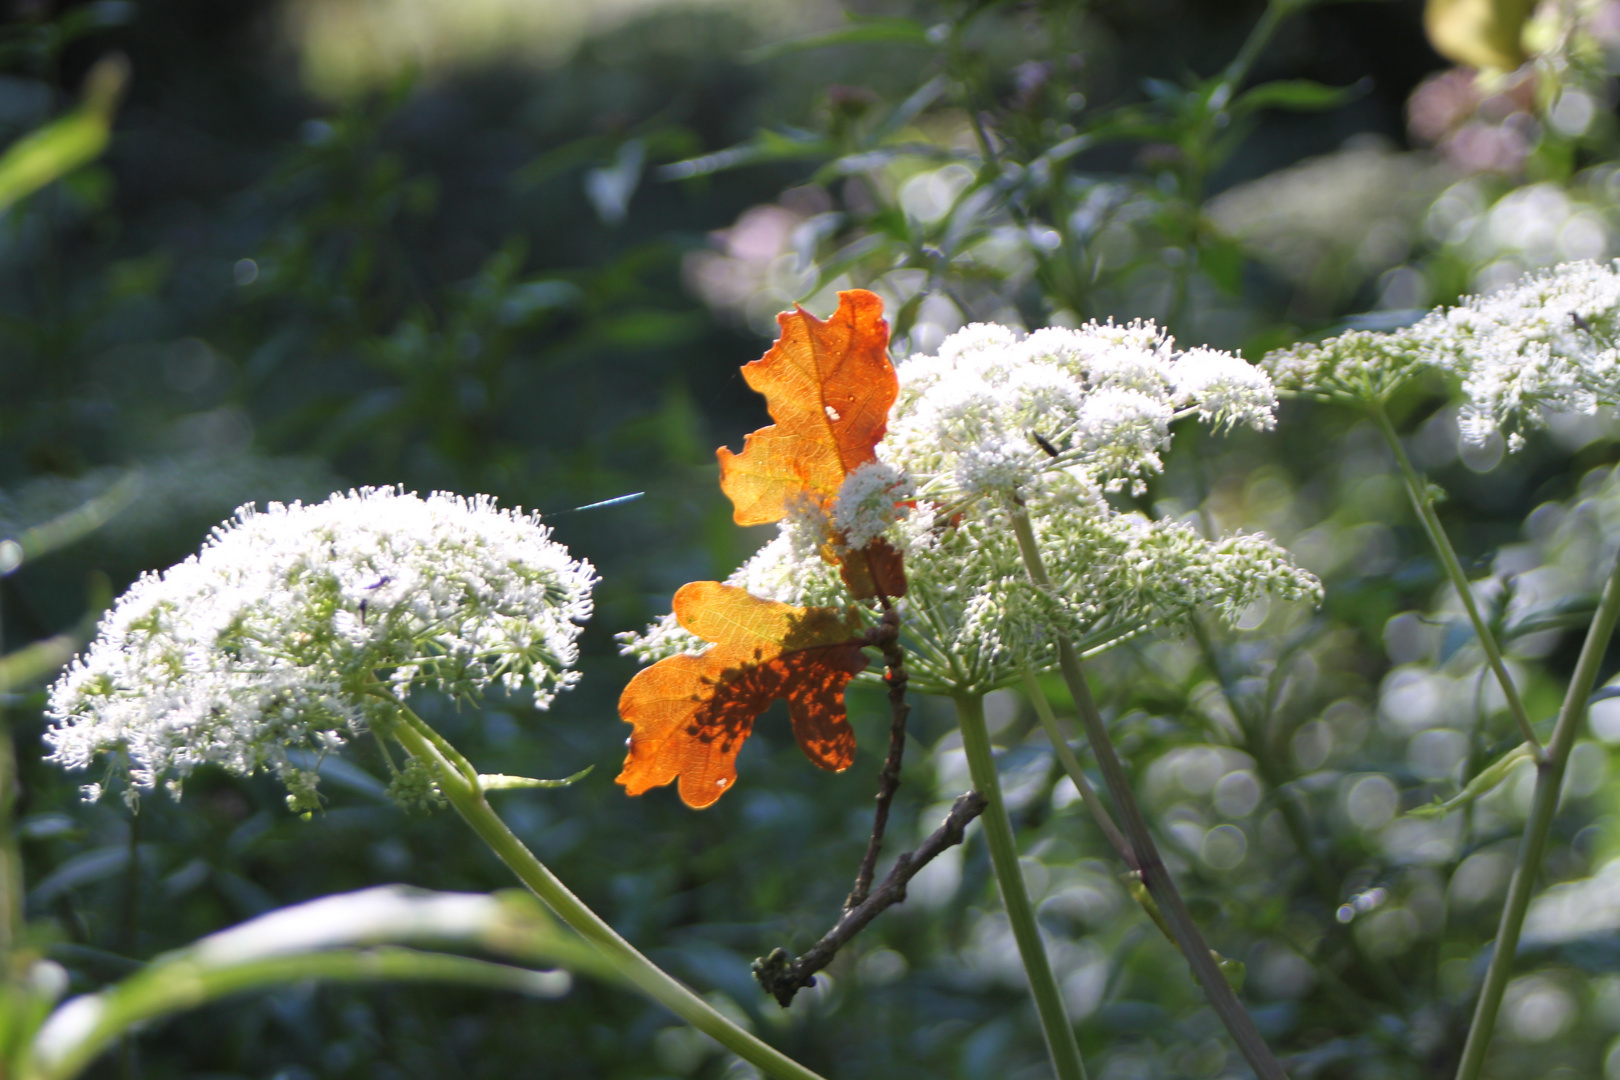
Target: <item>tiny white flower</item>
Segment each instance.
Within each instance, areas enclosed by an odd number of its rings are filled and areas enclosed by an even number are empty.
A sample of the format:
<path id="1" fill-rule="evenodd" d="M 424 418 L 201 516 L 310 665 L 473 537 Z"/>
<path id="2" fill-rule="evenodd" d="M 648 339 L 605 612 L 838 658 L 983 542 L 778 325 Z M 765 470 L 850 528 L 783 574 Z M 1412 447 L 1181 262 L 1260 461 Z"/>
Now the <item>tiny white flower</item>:
<path id="1" fill-rule="evenodd" d="M 1262 431 L 1275 425 L 1276 398 L 1269 377 L 1261 370 L 1228 353 L 1201 347 L 1189 350 L 1179 356 L 1174 366 L 1176 401 L 1178 406 L 1196 408 L 1201 419 L 1220 427 L 1249 426 Z"/>

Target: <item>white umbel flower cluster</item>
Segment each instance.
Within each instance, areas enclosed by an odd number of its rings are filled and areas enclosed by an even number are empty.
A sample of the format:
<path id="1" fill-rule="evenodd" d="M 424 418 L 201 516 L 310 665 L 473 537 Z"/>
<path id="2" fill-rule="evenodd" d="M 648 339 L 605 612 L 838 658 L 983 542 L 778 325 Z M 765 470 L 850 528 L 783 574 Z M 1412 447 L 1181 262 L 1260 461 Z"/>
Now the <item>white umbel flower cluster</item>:
<path id="1" fill-rule="evenodd" d="M 945 340 L 936 357 L 915 357 L 899 365 L 900 393 L 878 452 L 882 466 L 849 495 L 851 505 L 891 504 L 883 536 L 903 552 L 909 589 L 902 603 L 912 682 L 922 691 L 981 692 L 1016 679 L 1025 665 L 1043 668 L 1055 662 L 1054 637 L 1063 634 L 1084 648 L 1100 648 L 1207 608 L 1229 618 L 1263 597 L 1317 601 L 1321 585 L 1263 536 L 1236 536 L 1210 542 L 1188 525 L 1121 512 L 1110 503 L 1107 492 L 1159 471 L 1172 420 L 1196 415 L 1217 426 L 1271 427 L 1276 397 L 1266 374 L 1229 354 L 1203 348 L 1178 353 L 1162 330 L 1141 322 L 1038 331 L 1025 337 L 1003 326 L 974 324 Z M 848 604 L 838 575 L 792 521 L 729 579 L 757 596 L 803 605 Z M 706 647 L 670 616 L 640 634 L 620 635 L 627 653 L 648 661 Z M 1028 515 L 1054 587 L 1049 593 L 1032 586 L 1008 518 L 1015 504 Z M 891 510 L 901 499 L 916 502 L 907 514 Z"/>
<path id="2" fill-rule="evenodd" d="M 1160 471 L 1172 421 L 1195 414 L 1220 427 L 1245 425 L 1263 429 L 1272 425 L 1276 398 L 1268 375 L 1235 356 L 1205 347 L 1178 353 L 1171 337 L 1150 322 L 1135 321 L 1127 325 L 1094 322 L 1078 329 L 1048 328 L 1024 337 L 1005 327 L 974 323 L 946 339 L 935 356 L 916 356 L 899 365 L 900 395 L 885 444 L 885 459 L 905 465 L 923 495 L 1006 496 L 1029 491 L 1055 470 L 1083 476 L 1113 490 L 1138 485 L 1143 477 Z"/>
<path id="3" fill-rule="evenodd" d="M 144 575 L 116 602 L 91 645 L 49 691 L 48 761 L 81 770 L 111 753 L 113 771 L 127 771 L 133 789 L 150 789 L 167 776 L 173 790 L 200 763 L 216 763 L 240 775 L 270 768 L 286 782 L 298 809 L 312 808 L 314 776 L 290 764 L 288 749 L 334 750 L 366 727 L 368 715 L 421 686 L 471 698 L 498 682 L 513 690 L 528 682 L 541 709 L 576 680 L 577 635 L 592 609 L 593 569 L 554 541 L 537 516 L 498 508 L 490 498 L 435 494 L 426 498 L 385 487 L 340 493 L 317 505 L 247 506 L 215 531 L 199 553 L 166 571 Z"/>
<path id="4" fill-rule="evenodd" d="M 1601 265 L 1587 260 L 1529 274 L 1510 287 L 1486 296 L 1467 297 L 1456 307 L 1434 311 L 1412 330 L 1426 361 L 1460 377 L 1466 399 L 1458 425 L 1466 437 L 1479 442 L 1498 430 L 1507 434 L 1513 447 L 1523 442 L 1517 429 L 1541 424 L 1543 412 L 1594 412 L 1598 407 L 1620 403 L 1620 351 L 1615 334 L 1620 330 L 1620 264 Z"/>
<path id="5" fill-rule="evenodd" d="M 1415 325 L 1390 333 L 1353 331 L 1317 344 L 1303 344 L 1268 355 L 1264 365 L 1283 391 L 1379 406 L 1410 380 L 1430 371 L 1460 383 L 1464 397 L 1458 425 L 1465 438 L 1479 443 L 1500 432 L 1512 450 L 1523 446 L 1522 430 L 1541 425 L 1547 413 L 1591 413 L 1602 407 L 1620 404 L 1620 263 L 1601 265 L 1588 260 L 1530 273 L 1513 285 L 1490 295 L 1466 297 L 1455 307 L 1436 309 Z"/>

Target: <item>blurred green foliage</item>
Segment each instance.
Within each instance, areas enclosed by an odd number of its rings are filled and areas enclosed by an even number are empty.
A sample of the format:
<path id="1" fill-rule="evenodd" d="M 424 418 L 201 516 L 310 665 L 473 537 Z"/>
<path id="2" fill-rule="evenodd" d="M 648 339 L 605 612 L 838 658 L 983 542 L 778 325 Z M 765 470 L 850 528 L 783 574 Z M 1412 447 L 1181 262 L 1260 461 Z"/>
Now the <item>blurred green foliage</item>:
<path id="1" fill-rule="evenodd" d="M 1557 39 L 1533 77 L 1481 87 L 1428 50 L 1420 4 L 1149 2 L 864 4 L 784 35 L 727 10 L 668 6 L 590 34 L 555 67 L 500 60 L 398 79 L 333 106 L 301 90 L 276 4 L 19 5 L 0 31 L 0 127 L 14 149 L 70 120 L 87 70 L 118 49 L 134 73 L 106 156 L 16 203 L 0 221 L 0 527 L 12 537 L 139 476 L 136 501 L 89 536 L 0 579 L 7 650 L 74 630 L 98 588 L 180 560 L 242 501 L 319 497 L 349 483 L 479 492 L 554 514 L 558 536 L 603 571 L 579 687 L 546 715 L 499 699 L 476 711 L 425 700 L 419 710 L 486 771 L 543 777 L 597 769 L 573 788 L 495 795 L 517 832 L 624 935 L 796 1058 L 835 1077 L 1044 1077 L 1044 1051 L 979 839 L 945 856 L 837 962 L 824 986 L 781 1011 L 750 979 L 748 961 L 778 945 L 803 948 L 833 921 L 865 842 L 887 711 L 873 686 L 851 691 L 861 757 L 840 776 L 808 768 L 773 715 L 746 746 L 741 789 L 699 814 L 665 790 L 631 801 L 611 782 L 626 734 L 613 705 L 632 669 L 610 638 L 663 612 L 678 583 L 727 574 L 759 539 L 732 526 L 710 453 L 766 419 L 735 370 L 760 352 L 788 303 L 826 313 L 835 289 L 856 284 L 884 294 L 901 349 L 928 351 L 961 322 L 1157 317 L 1185 342 L 1264 350 L 1340 325 L 1381 326 L 1548 262 L 1620 251 L 1611 42 L 1596 31 Z M 1251 633 L 1121 648 L 1096 666 L 1120 744 L 1211 944 L 1247 965 L 1246 999 L 1297 1077 L 1422 1077 L 1451 1069 L 1494 923 L 1523 800 L 1518 780 L 1443 818 L 1403 814 L 1456 793 L 1513 744 L 1376 432 L 1347 411 L 1297 403 L 1275 433 L 1214 440 L 1189 428 L 1143 508 L 1272 533 L 1328 583 L 1322 610 L 1254 612 Z M 80 805 L 74 780 L 40 764 L 37 685 L 6 699 L 24 773 L 19 807 L 31 917 L 84 991 L 205 933 L 286 904 L 384 881 L 487 891 L 512 882 L 447 816 L 407 817 L 386 800 L 366 753 L 326 764 L 327 810 L 305 822 L 287 813 L 274 785 L 199 773 L 182 803 Z M 97 1076 L 269 1078 L 744 1075 L 705 1040 L 638 998 L 584 981 L 553 1003 L 442 987 L 296 989 L 217 1006 L 146 1033 L 97 1066 Z M 990 713 L 1031 883 L 1092 1074 L 1107 1080 L 1243 1075 L 1176 953 L 1131 900 L 1024 701 L 1001 691 Z M 1462 449 L 1440 386 L 1393 403 L 1414 457 L 1450 494 L 1441 511 L 1472 574 L 1494 579 L 1506 623 L 1517 577 L 1574 558 L 1555 527 L 1617 455 L 1613 424 L 1559 425 L 1518 454 Z M 1492 1075 L 1620 1077 L 1620 955 L 1614 928 L 1527 946 Z M 1547 868 L 1548 884 L 1587 878 L 1614 852 L 1610 725 L 1584 744 Z M 891 847 L 932 830 L 967 776 L 948 710 L 919 700 Z M 1550 716 L 1579 643 L 1560 611 L 1542 611 L 1508 636 L 1533 718 Z M 636 490 L 642 501 L 573 514 L 571 508 Z"/>

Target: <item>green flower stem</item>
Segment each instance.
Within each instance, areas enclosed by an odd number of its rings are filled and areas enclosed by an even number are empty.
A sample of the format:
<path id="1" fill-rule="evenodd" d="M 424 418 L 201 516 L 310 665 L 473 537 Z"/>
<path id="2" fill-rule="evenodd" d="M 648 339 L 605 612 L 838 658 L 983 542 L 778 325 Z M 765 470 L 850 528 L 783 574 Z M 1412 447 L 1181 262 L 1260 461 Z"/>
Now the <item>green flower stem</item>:
<path id="1" fill-rule="evenodd" d="M 25 919 L 23 865 L 13 817 L 19 779 L 14 745 L 4 699 L 12 689 L 11 671 L 5 661 L 13 658 L 7 657 L 0 661 L 0 988 L 8 984 L 11 973 L 11 956 L 21 937 Z"/>
<path id="2" fill-rule="evenodd" d="M 1558 716 L 1546 755 L 1536 762 L 1537 776 L 1529 818 L 1525 827 L 1493 951 L 1457 1074 L 1458 1080 L 1476 1080 L 1481 1074 L 1506 986 L 1510 978 L 1522 928 L 1557 806 L 1570 754 L 1620 613 L 1620 560 L 1616 561 L 1595 613 Z"/>
<path id="3" fill-rule="evenodd" d="M 1022 875 L 1016 843 L 1003 800 L 984 716 L 982 696 L 965 695 L 954 698 L 968 764 L 975 789 L 987 800 L 982 819 L 992 863 L 1010 925 L 1021 956 L 1057 1080 L 1087 1080 L 1072 1025 L 1063 1006 L 1061 994 L 1049 962 Z"/>
<path id="4" fill-rule="evenodd" d="M 1433 498 L 1426 482 L 1412 464 L 1399 438 L 1381 405 L 1374 404 L 1371 410 L 1385 439 L 1394 454 L 1413 505 L 1454 588 L 1461 600 L 1516 723 L 1538 762 L 1545 761 L 1545 752 L 1536 734 L 1511 676 L 1505 666 L 1498 644 L 1481 614 L 1467 578 L 1433 506 Z"/>
<path id="5" fill-rule="evenodd" d="M 1255 62 L 1275 35 L 1281 24 L 1289 15 L 1308 6 L 1313 0 L 1271 0 L 1234 58 L 1223 73 L 1221 87 L 1225 90 L 1215 108 L 1224 107 L 1247 77 Z"/>
<path id="6" fill-rule="evenodd" d="M 1109 794 L 1135 857 L 1135 867 L 1148 891 L 1166 919 L 1203 992 L 1260 1080 L 1287 1080 L 1287 1076 L 1221 972 L 1163 862 L 1088 685 L 1077 652 L 1065 635 L 1056 636 L 1061 671 L 1074 701 Z M 1028 516 L 1019 506 L 1009 515 L 1029 576 L 1037 588 L 1048 591 L 1052 588 Z"/>
<path id="7" fill-rule="evenodd" d="M 408 708 L 401 705 L 399 719 L 388 731 L 412 756 L 431 767 L 441 791 L 470 826 L 515 875 L 571 927 L 604 954 L 613 967 L 635 987 L 748 1062 L 780 1080 L 818 1080 L 822 1078 L 735 1024 L 633 947 L 575 895 L 517 838 L 489 805 L 469 763 Z"/>
<path id="8" fill-rule="evenodd" d="M 13 816 L 18 778 L 15 750 L 4 706 L 0 704 L 0 983 L 5 980 L 9 972 L 11 954 L 20 939 L 24 918 L 23 867 Z"/>
<path id="9" fill-rule="evenodd" d="M 1084 804 L 1104 837 L 1126 863 L 1135 869 L 1135 856 L 1128 842 L 1086 776 L 1078 759 L 1068 744 L 1049 702 L 1032 670 L 1026 667 L 1023 673 L 1027 693 L 1052 744 L 1058 760 L 1076 787 Z"/>

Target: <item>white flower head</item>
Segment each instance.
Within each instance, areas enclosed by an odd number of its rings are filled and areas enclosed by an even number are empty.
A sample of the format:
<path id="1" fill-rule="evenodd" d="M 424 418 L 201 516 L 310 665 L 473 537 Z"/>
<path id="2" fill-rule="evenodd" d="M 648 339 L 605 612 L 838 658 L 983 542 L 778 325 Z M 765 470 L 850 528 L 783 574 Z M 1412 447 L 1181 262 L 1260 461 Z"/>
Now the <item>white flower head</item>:
<path id="1" fill-rule="evenodd" d="M 1243 425 L 1264 431 L 1275 425 L 1276 396 L 1270 378 L 1261 370 L 1228 353 L 1201 347 L 1182 352 L 1174 366 L 1176 406 L 1196 408 L 1201 419 L 1219 428 L 1230 428 Z"/>
<path id="2" fill-rule="evenodd" d="M 882 454 L 917 480 L 919 493 L 934 497 L 1034 494 L 1052 473 L 1065 470 L 1099 487 L 1117 488 L 1160 471 L 1172 420 L 1194 414 L 1219 427 L 1271 425 L 1276 396 L 1268 374 L 1235 356 L 1205 347 L 1178 353 L 1172 338 L 1152 323 L 1138 320 L 1128 324 L 1092 323 L 1078 329 L 1048 328 L 1021 338 L 1011 329 L 975 323 L 946 339 L 935 357 L 915 357 L 899 365 L 900 394 Z"/>
<path id="3" fill-rule="evenodd" d="M 916 356 L 898 366 L 899 392 L 876 463 L 853 472 L 825 515 L 791 512 L 778 535 L 728 579 L 760 597 L 813 607 L 849 603 L 837 569 L 807 537 L 847 536 L 847 547 L 883 534 L 903 555 L 908 589 L 900 605 L 914 686 L 934 692 L 986 691 L 1055 662 L 1055 641 L 1061 633 L 1085 649 L 1101 648 L 1155 628 L 1176 626 L 1201 607 L 1230 619 L 1261 596 L 1308 601 L 1320 599 L 1320 584 L 1267 539 L 1248 535 L 1207 541 L 1189 526 L 1117 511 L 1105 494 L 1160 470 L 1174 419 L 1196 415 L 1217 426 L 1269 426 L 1276 401 L 1268 375 L 1232 355 L 1204 348 L 1178 354 L 1170 337 L 1150 322 L 1044 329 L 1024 337 L 1005 327 L 977 323 L 947 338 L 935 356 Z M 702 650 L 706 644 L 678 626 L 671 615 L 640 634 L 620 634 L 625 653 L 649 661 Z M 1033 586 L 1010 521 L 1015 506 L 1028 516 L 1054 588 Z"/>
<path id="4" fill-rule="evenodd" d="M 1510 438 L 1522 427 L 1540 425 L 1544 412 L 1593 412 L 1603 406 L 1620 404 L 1620 265 L 1576 262 L 1529 274 L 1510 287 L 1486 296 L 1467 297 L 1456 307 L 1434 311 L 1412 330 L 1426 361 L 1460 377 L 1466 399 L 1459 426 L 1466 437 L 1479 442 L 1494 432 L 1505 432 L 1515 446 L 1523 441 Z"/>
<path id="5" fill-rule="evenodd" d="M 512 690 L 528 683 L 541 709 L 574 681 L 580 623 L 592 614 L 593 567 L 570 556 L 535 516 L 498 508 L 488 496 L 468 498 L 439 493 L 424 499 L 389 487 L 340 493 L 317 505 L 244 506 L 187 561 L 137 580 L 103 620 L 95 640 L 49 691 L 48 759 L 70 769 L 86 769 L 102 754 L 115 753 L 135 788 L 149 790 L 167 776 L 176 784 L 201 763 L 216 763 L 240 775 L 271 768 L 284 780 L 298 809 L 314 804 L 314 775 L 290 761 L 288 750 L 329 752 L 366 727 L 368 715 L 422 686 L 472 698 L 498 682 Z"/>
<path id="6" fill-rule="evenodd" d="M 902 603 L 915 685 L 936 691 L 985 690 L 1015 680 L 1026 665 L 1040 670 L 1056 662 L 1054 640 L 1061 632 L 1083 651 L 1101 649 L 1147 631 L 1182 626 L 1193 612 L 1207 609 L 1230 623 L 1250 604 L 1263 597 L 1314 603 L 1321 599 L 1320 583 L 1294 565 L 1285 551 L 1263 537 L 1238 535 L 1208 541 L 1189 525 L 1117 511 L 1095 490 L 1069 474 L 1058 474 L 1024 508 L 1053 586 L 1047 591 L 1032 584 L 1005 510 L 985 503 L 947 521 L 927 520 L 920 505 L 917 526 L 900 530 L 910 589 Z"/>

